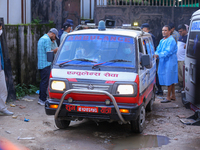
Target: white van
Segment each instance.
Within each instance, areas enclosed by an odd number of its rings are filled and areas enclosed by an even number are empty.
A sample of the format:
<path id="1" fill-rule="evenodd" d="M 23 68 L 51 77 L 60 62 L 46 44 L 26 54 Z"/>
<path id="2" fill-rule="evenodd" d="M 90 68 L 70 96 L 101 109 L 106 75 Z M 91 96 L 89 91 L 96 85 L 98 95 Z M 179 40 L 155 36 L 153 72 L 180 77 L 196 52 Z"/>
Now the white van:
<path id="1" fill-rule="evenodd" d="M 124 29 L 123 27 L 119 28 L 106 28 L 105 23 L 101 21 L 100 25 L 96 28 L 92 29 L 87 29 L 90 27 L 85 27 L 86 29 L 72 32 L 67 35 L 61 44 L 53 62 L 49 84 L 49 98 L 45 104 L 45 110 L 47 115 L 55 115 L 55 122 L 57 127 L 61 129 L 66 128 L 69 126 L 71 120 L 75 120 L 90 119 L 96 121 L 110 121 L 108 122 L 116 121 L 120 123 L 130 123 L 133 131 L 139 133 L 143 131 L 145 122 L 145 113 L 147 108 L 150 112 L 152 110 L 152 106 L 155 99 L 155 84 L 156 62 L 155 58 L 153 58 L 154 52 L 154 45 L 150 34 L 144 32 L 139 28 Z"/>
<path id="2" fill-rule="evenodd" d="M 183 104 L 195 111 L 198 109 L 200 109 L 200 103 L 195 103 L 195 93 L 196 75 L 196 57 L 198 49 L 196 49 L 200 47 L 200 9 L 192 14 L 190 25 L 190 28 L 188 33 L 188 37 L 186 45 L 186 49 L 185 68 L 185 91 L 182 91 L 182 100 Z"/>

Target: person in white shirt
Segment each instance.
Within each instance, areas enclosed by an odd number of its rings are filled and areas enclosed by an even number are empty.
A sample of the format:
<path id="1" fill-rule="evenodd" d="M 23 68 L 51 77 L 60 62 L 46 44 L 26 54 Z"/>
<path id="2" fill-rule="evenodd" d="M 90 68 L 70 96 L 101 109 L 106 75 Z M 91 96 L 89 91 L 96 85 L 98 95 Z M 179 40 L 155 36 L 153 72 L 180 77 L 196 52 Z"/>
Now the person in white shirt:
<path id="1" fill-rule="evenodd" d="M 177 42 L 178 49 L 177 51 L 178 67 L 178 75 L 179 83 L 180 87 L 183 87 L 183 67 L 185 59 L 186 48 L 187 34 L 187 30 L 185 25 L 184 24 L 180 24 L 178 27 L 178 31 L 180 35 L 180 36 Z"/>

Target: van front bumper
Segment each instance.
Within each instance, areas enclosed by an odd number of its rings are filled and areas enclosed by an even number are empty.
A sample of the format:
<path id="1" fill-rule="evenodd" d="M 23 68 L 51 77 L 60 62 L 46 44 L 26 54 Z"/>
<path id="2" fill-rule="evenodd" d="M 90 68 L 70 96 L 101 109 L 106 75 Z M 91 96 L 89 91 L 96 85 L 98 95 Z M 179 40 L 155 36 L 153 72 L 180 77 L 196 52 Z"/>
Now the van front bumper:
<path id="1" fill-rule="evenodd" d="M 106 120 L 121 121 L 121 120 L 117 113 L 113 104 L 107 105 L 106 106 L 104 102 L 93 102 L 93 103 L 85 101 L 75 101 L 72 103 L 70 103 L 66 100 L 64 100 L 59 113 L 59 117 L 65 117 L 67 121 L 68 120 L 83 119 L 87 119 Z M 125 109 L 129 111 L 128 113 L 121 113 L 122 116 L 125 121 L 127 121 L 136 120 L 139 114 L 138 114 L 140 105 L 139 107 L 137 104 L 125 104 L 119 103 L 121 104 L 118 104 L 119 109 Z M 55 115 L 57 109 L 51 108 L 50 109 L 50 105 L 59 105 L 60 101 L 61 100 L 55 99 L 48 99 L 45 104 L 45 110 L 47 115 Z M 81 109 L 82 107 L 82 111 Z"/>

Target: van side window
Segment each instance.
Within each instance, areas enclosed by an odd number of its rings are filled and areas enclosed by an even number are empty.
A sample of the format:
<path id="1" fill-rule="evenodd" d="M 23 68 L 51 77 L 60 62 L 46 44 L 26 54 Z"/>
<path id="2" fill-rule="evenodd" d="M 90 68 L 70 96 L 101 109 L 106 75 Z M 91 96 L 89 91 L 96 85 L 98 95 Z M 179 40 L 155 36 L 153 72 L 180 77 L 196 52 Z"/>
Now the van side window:
<path id="1" fill-rule="evenodd" d="M 155 52 L 154 43 L 153 45 L 153 41 L 150 37 L 149 39 L 148 37 L 150 46 L 152 57 L 153 55 L 154 57 Z M 153 57 L 153 61 L 155 58 Z"/>
<path id="2" fill-rule="evenodd" d="M 150 43 L 148 38 L 146 38 L 143 40 L 143 44 L 145 48 L 146 54 L 148 54 L 150 57 L 150 66 L 148 67 L 152 67 L 152 63 L 151 63 L 153 59 L 152 53 L 151 52 Z"/>
<path id="3" fill-rule="evenodd" d="M 152 60 L 152 55 L 150 47 L 150 43 L 148 39 L 147 38 L 143 40 L 143 43 L 145 47 L 146 53 L 147 54 L 150 56 L 150 60 Z"/>
<path id="4" fill-rule="evenodd" d="M 195 58 L 196 56 L 196 52 L 200 46 L 200 31 L 199 24 L 200 26 L 200 21 L 194 21 L 192 24 L 191 30 L 190 31 L 188 43 L 187 50 L 187 55 L 188 57 L 192 57 Z"/>
<path id="5" fill-rule="evenodd" d="M 141 58 L 143 54 L 144 55 L 142 41 L 141 37 L 138 41 L 139 45 L 139 58 L 140 60 L 139 60 L 141 63 Z"/>
<path id="6" fill-rule="evenodd" d="M 139 52 L 142 53 L 143 53 L 142 44 L 140 43 L 142 43 L 140 38 L 139 40 L 138 38 L 139 48 Z"/>
<path id="7" fill-rule="evenodd" d="M 147 52 L 146 41 L 144 39 L 142 43 L 143 45 L 143 49 L 145 52 L 145 54 L 149 54 Z"/>

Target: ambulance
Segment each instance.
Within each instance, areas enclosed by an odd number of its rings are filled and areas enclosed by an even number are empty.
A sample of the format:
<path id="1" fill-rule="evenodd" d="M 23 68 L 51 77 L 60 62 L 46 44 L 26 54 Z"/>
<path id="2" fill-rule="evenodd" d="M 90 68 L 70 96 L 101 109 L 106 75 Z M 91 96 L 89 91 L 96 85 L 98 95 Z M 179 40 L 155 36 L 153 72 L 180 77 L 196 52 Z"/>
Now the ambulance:
<path id="1" fill-rule="evenodd" d="M 98 27 L 82 27 L 83 30 L 79 30 L 69 33 L 62 42 L 57 53 L 54 60 L 50 52 L 48 55 L 48 60 L 52 62 L 52 68 L 49 81 L 49 98 L 45 104 L 45 110 L 47 115 L 54 115 L 55 123 L 59 129 L 67 129 L 71 121 L 90 119 L 96 122 L 105 121 L 111 122 L 115 121 L 121 124 L 129 124 L 132 131 L 136 133 L 141 133 L 145 127 L 145 121 L 146 111 L 151 111 L 155 100 L 155 85 L 156 61 L 154 57 L 154 45 L 150 34 L 144 32 L 138 27 L 107 27 L 104 21 L 100 21 Z"/>

